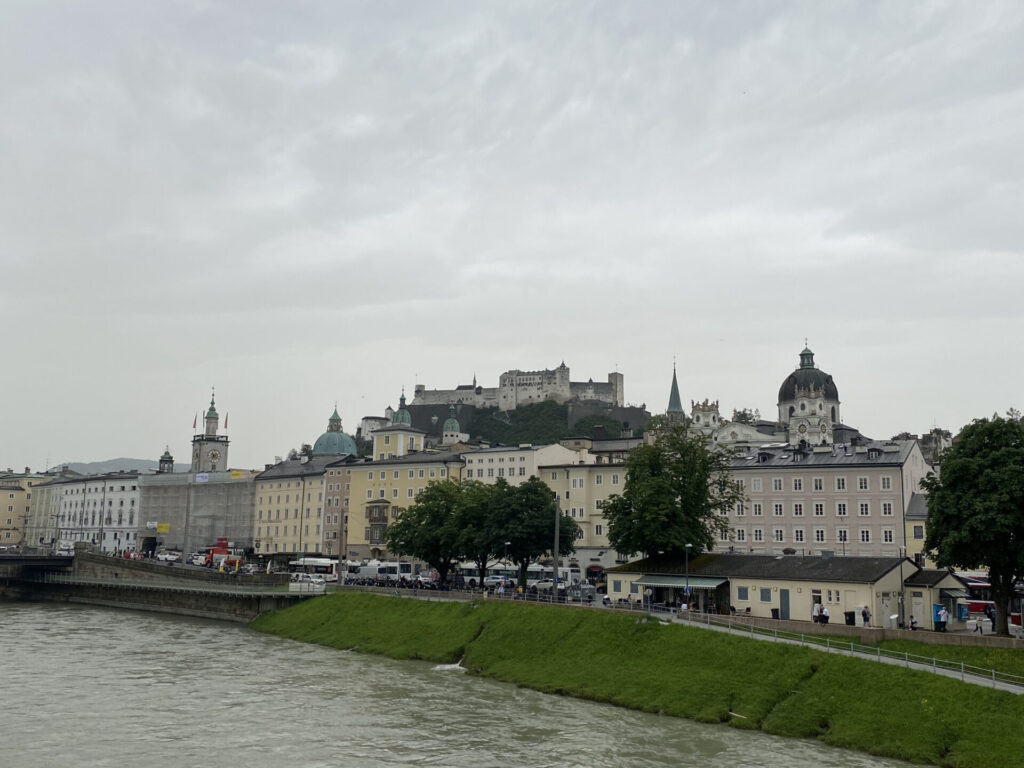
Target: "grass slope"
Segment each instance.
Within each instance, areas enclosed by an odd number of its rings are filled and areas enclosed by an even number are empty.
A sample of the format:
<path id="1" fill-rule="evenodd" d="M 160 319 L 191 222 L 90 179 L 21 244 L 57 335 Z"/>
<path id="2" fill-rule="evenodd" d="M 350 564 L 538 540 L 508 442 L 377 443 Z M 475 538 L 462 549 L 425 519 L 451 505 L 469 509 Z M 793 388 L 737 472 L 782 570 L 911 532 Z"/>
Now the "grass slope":
<path id="1" fill-rule="evenodd" d="M 832 745 L 925 763 L 962 768 L 1001 768 L 1019 763 L 1024 750 L 1024 698 L 928 674 L 798 647 L 742 638 L 615 613 L 509 603 L 439 603 L 355 593 L 327 595 L 257 619 L 251 626 L 257 630 L 307 642 L 406 659 L 453 662 L 461 658 L 469 671 L 546 692 L 565 694 L 636 709 L 791 736 L 817 738 Z"/>

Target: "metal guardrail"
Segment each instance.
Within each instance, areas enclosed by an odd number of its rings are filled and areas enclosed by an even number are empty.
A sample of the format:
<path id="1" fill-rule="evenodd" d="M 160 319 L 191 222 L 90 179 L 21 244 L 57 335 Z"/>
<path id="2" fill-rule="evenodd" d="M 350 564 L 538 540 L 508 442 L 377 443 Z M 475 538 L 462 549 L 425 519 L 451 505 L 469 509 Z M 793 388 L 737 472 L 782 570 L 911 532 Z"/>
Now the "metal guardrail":
<path id="1" fill-rule="evenodd" d="M 707 614 L 692 614 L 686 619 L 692 623 L 712 625 L 749 636 L 789 642 L 809 647 L 815 647 L 830 652 L 849 653 L 868 660 L 885 661 L 924 671 L 951 673 L 958 675 L 962 681 L 969 682 L 990 682 L 994 688 L 1000 683 L 1024 688 L 1024 676 L 1016 675 L 989 668 L 974 666 L 962 661 L 947 660 L 904 652 L 886 650 L 878 646 L 869 646 L 824 635 L 800 633 L 757 626 L 732 617 Z"/>

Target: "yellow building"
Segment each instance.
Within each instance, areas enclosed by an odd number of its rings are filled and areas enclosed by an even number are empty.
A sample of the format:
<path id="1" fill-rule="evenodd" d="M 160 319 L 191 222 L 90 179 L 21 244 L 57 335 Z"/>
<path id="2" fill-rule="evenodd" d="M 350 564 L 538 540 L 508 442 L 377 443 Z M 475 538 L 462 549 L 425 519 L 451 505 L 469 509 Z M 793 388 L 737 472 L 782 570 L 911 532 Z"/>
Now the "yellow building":
<path id="1" fill-rule="evenodd" d="M 622 493 L 626 476 L 625 464 L 589 464 L 567 463 L 540 466 L 538 476 L 556 493 L 562 512 L 575 520 L 581 529 L 581 534 L 576 543 L 576 551 L 568 560 L 575 561 L 584 572 L 589 568 L 607 568 L 626 561 L 626 556 L 616 552 L 609 545 L 607 534 L 607 524 L 602 509 L 609 496 Z"/>
<path id="2" fill-rule="evenodd" d="M 38 542 L 29 538 L 28 532 L 30 527 L 33 488 L 47 480 L 46 475 L 31 473 L 27 467 L 25 473 L 0 473 L 0 538 L 0 547 L 20 547 Z"/>
<path id="3" fill-rule="evenodd" d="M 368 461 L 346 467 L 345 485 L 349 488 L 349 506 L 348 523 L 345 535 L 345 552 L 348 559 L 389 559 L 396 555 L 387 551 L 384 539 L 385 528 L 407 507 L 413 503 L 417 494 L 433 481 L 461 480 L 463 464 L 462 454 L 444 451 L 415 453 L 380 461 Z"/>
<path id="4" fill-rule="evenodd" d="M 256 477 L 254 513 L 254 550 L 257 555 L 296 554 L 321 554 L 323 545 L 325 478 L 326 465 L 338 461 L 338 456 L 315 456 L 311 458 L 289 459 L 269 468 Z"/>

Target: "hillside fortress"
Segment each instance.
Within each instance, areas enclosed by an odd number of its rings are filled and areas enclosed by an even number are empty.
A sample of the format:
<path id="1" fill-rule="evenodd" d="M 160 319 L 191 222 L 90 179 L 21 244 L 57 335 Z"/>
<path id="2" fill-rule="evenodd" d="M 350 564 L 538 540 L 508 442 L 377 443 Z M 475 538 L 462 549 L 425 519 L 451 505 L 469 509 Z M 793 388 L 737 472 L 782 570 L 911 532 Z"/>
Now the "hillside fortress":
<path id="1" fill-rule="evenodd" d="M 561 403 L 572 401 L 598 402 L 620 407 L 624 405 L 624 381 L 622 373 L 609 373 L 607 382 L 574 382 L 570 381 L 570 371 L 563 361 L 555 370 L 525 371 L 514 369 L 500 375 L 498 387 L 482 387 L 477 385 L 475 375 L 472 384 L 461 385 L 449 390 L 427 390 L 424 385 L 416 384 L 412 405 L 433 405 L 464 404 L 482 408 L 497 408 L 503 411 L 513 410 L 521 406 L 551 400 Z"/>

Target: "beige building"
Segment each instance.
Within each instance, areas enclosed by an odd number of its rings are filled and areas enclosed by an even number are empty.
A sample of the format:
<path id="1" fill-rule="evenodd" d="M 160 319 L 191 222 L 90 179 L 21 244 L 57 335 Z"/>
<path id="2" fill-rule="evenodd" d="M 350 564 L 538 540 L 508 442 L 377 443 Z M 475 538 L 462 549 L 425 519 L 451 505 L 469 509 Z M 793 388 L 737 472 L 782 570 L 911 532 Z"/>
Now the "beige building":
<path id="1" fill-rule="evenodd" d="M 29 536 L 31 525 L 31 505 L 34 487 L 45 482 L 48 478 L 44 475 L 33 473 L 27 468 L 24 473 L 0 472 L 0 511 L 0 546 L 9 547 L 19 547 L 35 543 Z"/>
<path id="2" fill-rule="evenodd" d="M 570 563 L 574 561 L 585 573 L 588 569 L 607 568 L 626 561 L 626 557 L 610 547 L 607 536 L 607 525 L 602 509 L 609 496 L 622 493 L 626 476 L 625 464 L 565 463 L 561 464 L 546 464 L 540 467 L 538 477 L 556 492 L 562 512 L 575 520 L 581 529 L 576 545 L 576 552 L 568 558 Z"/>
<path id="3" fill-rule="evenodd" d="M 919 570 L 910 560 L 898 557 L 847 557 L 743 555 L 711 553 L 694 558 L 688 562 L 661 556 L 618 567 L 609 573 L 609 596 L 614 600 L 648 601 L 663 604 L 687 603 L 694 609 L 741 613 L 755 617 L 811 621 L 815 603 L 827 609 L 832 623 L 847 623 L 847 613 L 855 625 L 863 625 L 863 609 L 868 608 L 870 626 L 895 628 L 899 620 L 899 599 L 902 584 Z M 691 597 L 684 595 L 689 584 Z"/>
<path id="4" fill-rule="evenodd" d="M 541 466 L 568 464 L 594 464 L 595 458 L 585 449 L 576 450 L 560 444 L 536 446 L 528 443 L 516 446 L 495 446 L 464 452 L 465 468 L 462 477 L 490 484 L 503 477 L 510 485 L 519 485 L 534 475 L 543 480 L 546 479 L 540 470 Z"/>
<path id="5" fill-rule="evenodd" d="M 339 460 L 337 456 L 316 456 L 312 458 L 290 459 L 270 467 L 255 477 L 254 542 L 254 551 L 256 555 L 297 554 L 321 554 L 323 550 L 323 538 L 325 526 L 324 503 L 327 465 Z"/>
<path id="6" fill-rule="evenodd" d="M 355 560 L 372 558 L 389 559 L 395 554 L 388 552 L 384 540 L 384 534 L 387 527 L 404 509 L 413 503 L 417 494 L 433 481 L 461 480 L 463 466 L 462 453 L 442 451 L 413 453 L 388 459 L 356 463 L 344 468 L 345 476 L 335 475 L 333 482 L 343 482 L 343 487 L 348 488 L 349 509 L 347 526 L 344 535 L 345 558 Z M 374 433 L 375 444 L 380 438 L 379 433 Z"/>
<path id="7" fill-rule="evenodd" d="M 747 495 L 748 501 L 727 512 L 730 532 L 722 537 L 717 549 L 778 555 L 791 551 L 807 555 L 829 553 L 875 557 L 896 557 L 902 551 L 911 556 L 922 549 L 923 539 L 907 538 L 905 519 L 912 499 L 928 469 L 916 440 L 848 445 L 838 444 L 802 448 L 778 444 L 752 448 L 732 460 L 731 470 Z"/>

